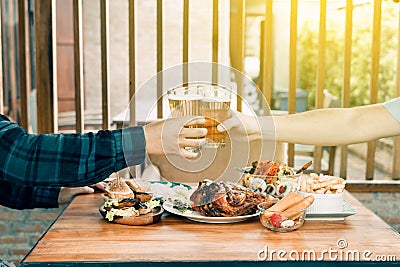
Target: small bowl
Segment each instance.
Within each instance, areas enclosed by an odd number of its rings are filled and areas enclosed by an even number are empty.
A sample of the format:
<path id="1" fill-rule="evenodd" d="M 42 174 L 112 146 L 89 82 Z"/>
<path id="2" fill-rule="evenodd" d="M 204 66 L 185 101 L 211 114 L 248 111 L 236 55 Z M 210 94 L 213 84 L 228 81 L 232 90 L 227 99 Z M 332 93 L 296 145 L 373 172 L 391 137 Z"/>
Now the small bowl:
<path id="1" fill-rule="evenodd" d="M 269 202 L 263 202 L 258 205 L 260 220 L 263 226 L 273 231 L 278 232 L 290 232 L 296 230 L 304 224 L 306 212 L 305 213 L 306 209 L 299 210 L 295 211 L 285 212 L 269 210 L 270 204 Z"/>

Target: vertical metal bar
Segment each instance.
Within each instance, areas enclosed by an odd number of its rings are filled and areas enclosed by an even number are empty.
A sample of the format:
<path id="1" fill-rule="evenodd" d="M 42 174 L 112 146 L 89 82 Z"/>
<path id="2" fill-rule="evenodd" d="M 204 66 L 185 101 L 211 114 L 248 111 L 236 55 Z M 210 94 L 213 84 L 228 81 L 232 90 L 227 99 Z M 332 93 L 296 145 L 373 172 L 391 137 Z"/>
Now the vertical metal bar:
<path id="1" fill-rule="evenodd" d="M 319 30 L 319 37 L 318 54 L 317 71 L 316 92 L 315 107 L 318 109 L 323 108 L 323 94 L 325 79 L 325 73 L 326 39 L 326 0 L 320 0 L 320 7 Z M 322 155 L 323 151 L 321 146 L 316 146 L 314 150 L 314 171 L 318 173 L 321 172 L 321 163 Z"/>
<path id="2" fill-rule="evenodd" d="M 260 22 L 260 38 L 259 61 L 259 77 L 257 82 L 257 86 L 258 84 L 260 90 L 264 93 L 263 86 L 262 82 L 263 82 L 264 75 L 265 55 L 265 19 L 262 19 Z"/>
<path id="3" fill-rule="evenodd" d="M 272 84 L 273 62 L 273 0 L 267 0 L 266 5 L 264 31 L 264 40 L 265 40 L 263 44 L 264 48 L 264 54 L 260 61 L 262 61 L 264 66 L 262 74 L 263 79 L 262 86 L 263 94 L 267 101 L 269 105 L 271 105 L 272 91 Z"/>
<path id="4" fill-rule="evenodd" d="M 392 178 L 395 180 L 400 180 L 400 137 L 398 136 L 394 138 L 393 163 L 393 169 Z M 400 96 L 400 92 L 398 90 L 397 94 L 398 92 L 397 96 Z"/>
<path id="5" fill-rule="evenodd" d="M 377 103 L 379 83 L 379 67 L 380 53 L 381 19 L 381 10 L 382 0 L 375 0 L 374 3 L 373 29 L 372 36 L 372 49 L 371 68 L 370 91 L 370 103 L 373 104 Z M 375 162 L 376 142 L 375 140 L 368 143 L 367 157 L 366 176 L 366 180 L 372 180 L 374 176 Z"/>
<path id="6" fill-rule="evenodd" d="M 290 29 L 290 33 L 289 68 L 289 78 L 288 101 L 288 110 L 289 114 L 296 113 L 296 85 L 297 49 L 297 28 L 298 6 L 298 0 L 291 0 L 291 6 Z M 289 166 L 294 166 L 294 144 L 288 144 L 288 162 Z"/>
<path id="7" fill-rule="evenodd" d="M 400 136 L 398 136 L 394 138 L 393 163 L 393 169 L 392 178 L 398 180 L 400 179 Z M 395 96 L 400 97 L 400 5 L 397 6 L 398 10 L 398 33 L 397 54 L 397 70 L 396 85 L 396 89 Z"/>
<path id="8" fill-rule="evenodd" d="M 11 115 L 16 122 L 18 118 L 18 114 L 17 91 L 17 85 L 18 87 L 17 80 L 17 55 L 18 51 L 15 50 L 16 42 L 14 26 L 13 22 L 17 21 L 14 16 L 15 16 L 15 10 L 16 1 L 9 1 L 8 8 L 9 8 L 8 12 L 11 19 L 8 25 L 9 27 L 9 51 L 10 59 L 9 66 L 10 78 L 11 100 L 11 106 L 10 110 L 12 110 Z"/>
<path id="9" fill-rule="evenodd" d="M 296 113 L 296 86 L 297 64 L 297 28 L 298 6 L 298 0 L 291 0 L 291 6 L 290 29 L 290 33 L 289 68 L 289 81 L 288 104 L 288 110 L 289 114 Z"/>
<path id="10" fill-rule="evenodd" d="M 219 59 L 218 61 L 219 53 L 218 54 L 219 47 L 218 43 L 219 41 L 219 18 L 218 14 L 219 10 L 219 0 L 213 0 L 213 10 L 212 17 L 213 15 L 212 34 L 212 63 L 218 63 Z M 212 69 L 212 83 L 214 84 L 218 84 L 218 66 L 217 64 L 213 64 Z"/>
<path id="11" fill-rule="evenodd" d="M 323 93 L 325 85 L 325 66 L 326 58 L 325 60 L 326 54 L 326 0 L 320 0 L 320 10 L 319 33 L 319 37 L 318 54 L 317 73 L 317 77 L 316 86 L 317 84 L 316 93 L 316 99 L 315 104 L 316 108 L 323 108 Z"/>
<path id="12" fill-rule="evenodd" d="M 344 60 L 343 84 L 342 91 L 342 107 L 347 108 L 350 104 L 350 88 L 351 66 L 351 61 L 352 39 L 352 31 L 353 9 L 353 4 L 352 0 L 346 0 L 346 16 L 345 37 Z M 346 179 L 347 175 L 347 168 L 348 150 L 348 146 L 342 146 L 341 150 L 340 171 L 340 176 Z"/>
<path id="13" fill-rule="evenodd" d="M 243 73 L 244 71 L 245 44 L 245 0 L 238 0 L 237 3 L 237 38 L 238 36 L 237 49 L 238 54 L 237 63 L 237 69 L 239 73 Z M 237 77 L 237 110 L 242 112 L 242 102 L 244 82 L 244 78 L 242 74 Z"/>
<path id="14" fill-rule="evenodd" d="M 136 125 L 136 101 L 135 97 L 136 89 L 136 70 L 135 66 L 136 62 L 136 48 L 135 43 L 136 45 L 135 30 L 135 0 L 129 0 L 129 87 L 129 95 L 130 99 L 129 108 L 129 126 L 133 126 Z M 129 169 L 129 173 L 134 177 L 140 177 L 141 175 L 140 169 L 141 170 L 140 166 L 130 166 Z"/>
<path id="15" fill-rule="evenodd" d="M 182 38 L 183 44 L 183 51 L 182 55 L 183 55 L 182 61 L 184 65 L 183 66 L 183 83 L 184 87 L 187 84 L 188 80 L 188 65 L 185 63 L 188 63 L 189 53 L 189 0 L 184 0 L 183 3 L 183 40 Z"/>
<path id="16" fill-rule="evenodd" d="M 29 16 L 29 3 L 30 2 L 26 1 L 25 6 L 25 34 L 25 48 L 26 76 L 27 98 L 26 113 L 28 129 L 29 127 L 31 114 L 29 112 L 29 103 L 30 95 L 32 91 L 33 86 L 32 85 L 32 61 L 31 57 L 32 53 L 31 48 L 32 50 L 30 39 L 31 41 L 31 32 Z"/>
<path id="17" fill-rule="evenodd" d="M 102 129 L 108 129 L 110 124 L 110 113 L 109 106 L 110 108 L 109 90 L 110 92 L 109 85 L 109 77 L 108 79 L 109 71 L 109 0 L 100 0 L 100 13 L 101 35 L 101 65 L 102 75 L 101 73 L 102 79 Z"/>
<path id="18" fill-rule="evenodd" d="M 163 11 L 162 0 L 157 0 L 157 117 L 162 119 L 163 113 L 162 93 L 163 83 L 163 76 L 161 70 L 162 72 L 163 64 Z"/>
<path id="19" fill-rule="evenodd" d="M 74 38 L 74 69 L 75 73 L 74 75 L 75 97 L 75 106 L 76 128 L 76 133 L 84 133 L 84 100 L 83 67 L 83 50 L 82 27 L 82 0 L 73 0 L 73 16 Z"/>
<path id="20" fill-rule="evenodd" d="M 345 36 L 344 59 L 344 71 L 343 76 L 342 99 L 342 107 L 347 108 L 350 104 L 350 92 L 351 86 L 350 88 L 351 68 L 351 63 L 352 41 L 352 35 L 353 13 L 353 4 L 352 0 L 346 0 L 346 15 Z"/>
<path id="21" fill-rule="evenodd" d="M 377 103 L 378 96 L 379 82 L 379 71 L 380 51 L 381 29 L 381 10 L 382 0 L 374 0 L 374 14 L 373 19 L 372 40 L 371 63 L 370 91 L 370 104 L 374 104 Z"/>
<path id="22" fill-rule="evenodd" d="M 136 53 L 135 42 L 136 42 L 135 35 L 135 0 L 129 0 L 129 82 L 130 88 L 129 86 L 130 108 L 130 115 L 129 126 L 132 126 L 136 124 L 136 114 L 135 110 L 136 106 L 135 98 L 134 98 L 136 90 L 136 70 L 135 66 L 136 60 L 136 56 L 135 51 Z"/>
<path id="23" fill-rule="evenodd" d="M 56 68 L 57 64 L 56 47 L 56 24 L 55 0 L 43 0 L 39 1 L 35 1 L 35 35 L 36 57 L 36 77 L 37 99 L 37 107 L 38 129 L 38 133 L 52 133 L 57 132 L 57 109 L 57 73 Z"/>
<path id="24" fill-rule="evenodd" d="M 3 74 L 4 74 L 2 82 L 3 82 L 3 87 L 8 89 L 9 87 L 10 89 L 9 73 L 10 72 L 6 71 L 9 67 L 10 66 L 8 53 L 10 51 L 8 43 L 7 38 L 3 38 L 2 41 L 1 45 L 2 47 L 2 51 L 4 51 L 3 57 L 2 68 L 5 69 Z M 6 27 L 7 15 L 6 5 L 4 1 L 0 1 L 1 5 L 2 5 L 1 14 L 1 18 L 2 35 L 7 36 L 8 28 Z M 8 90 L 4 89 L 3 92 L 3 112 L 8 115 L 9 105 L 10 105 L 8 100 L 9 98 L 8 96 L 9 94 Z"/>
<path id="25" fill-rule="evenodd" d="M 2 32 L 3 18 L 2 13 L 3 5 L 1 0 L 0 3 L 0 114 L 4 114 L 4 95 L 3 76 L 3 63 L 2 65 L 3 57 L 2 45 L 3 39 Z"/>
<path id="26" fill-rule="evenodd" d="M 21 113 L 21 126 L 28 131 L 29 129 L 29 98 L 31 87 L 30 70 L 30 57 L 29 34 L 29 30 L 27 17 L 28 13 L 27 1 L 23 0 L 18 0 L 18 38 L 19 60 L 19 77 L 20 81 Z"/>

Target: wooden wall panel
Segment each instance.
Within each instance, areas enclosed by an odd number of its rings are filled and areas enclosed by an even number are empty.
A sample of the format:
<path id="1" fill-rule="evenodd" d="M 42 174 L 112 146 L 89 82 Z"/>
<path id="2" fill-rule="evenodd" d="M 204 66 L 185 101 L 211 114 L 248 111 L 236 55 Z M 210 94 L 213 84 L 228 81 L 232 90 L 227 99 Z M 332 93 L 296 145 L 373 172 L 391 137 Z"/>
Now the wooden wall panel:
<path id="1" fill-rule="evenodd" d="M 74 41 L 73 15 L 73 0 L 63 0 L 61 1 L 56 1 L 57 24 L 56 25 L 57 40 L 57 44 L 66 44 L 73 45 Z"/>
<path id="2" fill-rule="evenodd" d="M 38 124 L 38 133 L 52 133 L 57 132 L 57 72 L 56 68 L 57 64 L 56 53 L 56 45 L 55 38 L 56 34 L 55 9 L 55 0 L 43 0 L 39 1 L 35 1 L 35 35 L 36 57 L 36 75 Z"/>
<path id="3" fill-rule="evenodd" d="M 57 84 L 58 92 L 58 96 L 59 112 L 71 111 L 75 110 L 75 95 L 74 88 L 75 90 L 74 77 L 74 45 L 57 45 L 57 64 L 58 86 Z"/>
<path id="4" fill-rule="evenodd" d="M 58 112 L 66 112 L 75 110 L 75 94 L 74 71 L 75 71 L 74 64 L 74 39 L 73 16 L 73 0 L 64 0 L 62 1 L 56 1 L 56 16 L 57 58 L 57 72 L 58 104 Z"/>

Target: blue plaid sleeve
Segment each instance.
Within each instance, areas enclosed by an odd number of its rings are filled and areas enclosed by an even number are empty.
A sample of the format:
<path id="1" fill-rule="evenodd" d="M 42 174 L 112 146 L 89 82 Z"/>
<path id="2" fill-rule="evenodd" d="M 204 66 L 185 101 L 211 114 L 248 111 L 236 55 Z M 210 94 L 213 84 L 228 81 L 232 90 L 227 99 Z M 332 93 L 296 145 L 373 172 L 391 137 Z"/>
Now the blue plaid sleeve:
<path id="1" fill-rule="evenodd" d="M 400 122 L 400 97 L 399 97 L 397 98 L 396 98 L 386 102 L 383 104 L 384 106 L 395 119 L 399 122 Z"/>
<path id="2" fill-rule="evenodd" d="M 7 120 L 4 116 L 0 116 L 0 179 L 14 183 L 31 186 L 82 186 L 96 183 L 105 179 L 112 173 L 128 166 L 139 164 L 145 160 L 145 140 L 143 128 L 139 126 L 127 128 L 123 130 L 101 130 L 96 133 L 80 134 L 27 134 L 23 128 Z"/>
<path id="3" fill-rule="evenodd" d="M 34 206 L 32 207 L 37 208 L 54 208 L 58 207 L 58 199 L 61 188 L 59 187 L 34 187 L 34 198 L 33 200 Z"/>
<path id="4" fill-rule="evenodd" d="M 26 186 L 15 184 L 5 181 L 0 181 L 0 205 L 15 209 L 22 209 L 45 208 L 54 208 L 58 207 L 58 199 L 60 188 L 58 187 L 54 188 L 46 187 L 34 187 Z"/>

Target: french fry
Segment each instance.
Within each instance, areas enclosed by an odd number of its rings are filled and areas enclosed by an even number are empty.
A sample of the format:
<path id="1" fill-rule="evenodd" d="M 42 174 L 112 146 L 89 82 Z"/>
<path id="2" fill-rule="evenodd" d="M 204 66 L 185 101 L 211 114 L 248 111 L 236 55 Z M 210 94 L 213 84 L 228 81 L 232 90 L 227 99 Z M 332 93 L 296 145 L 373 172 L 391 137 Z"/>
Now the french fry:
<path id="1" fill-rule="evenodd" d="M 343 184 L 335 184 L 331 186 L 332 189 L 336 189 L 336 190 L 340 189 L 344 189 L 345 187 L 345 185 Z"/>
<path id="2" fill-rule="evenodd" d="M 301 179 L 301 181 L 300 190 L 304 192 L 307 190 L 307 180 L 305 179 Z"/>
<path id="3" fill-rule="evenodd" d="M 311 173 L 309 177 L 303 177 L 300 184 L 300 191 L 309 193 L 322 194 L 336 194 L 344 192 L 346 181 L 339 177 L 332 176 L 326 175 L 319 175 L 315 173 Z"/>

